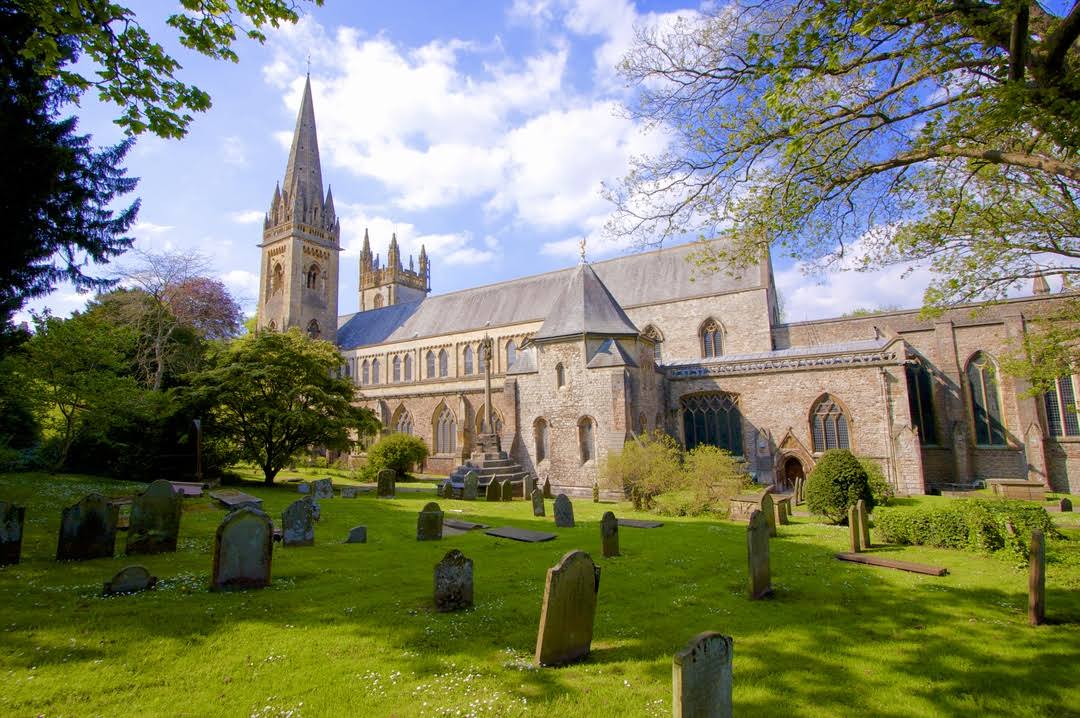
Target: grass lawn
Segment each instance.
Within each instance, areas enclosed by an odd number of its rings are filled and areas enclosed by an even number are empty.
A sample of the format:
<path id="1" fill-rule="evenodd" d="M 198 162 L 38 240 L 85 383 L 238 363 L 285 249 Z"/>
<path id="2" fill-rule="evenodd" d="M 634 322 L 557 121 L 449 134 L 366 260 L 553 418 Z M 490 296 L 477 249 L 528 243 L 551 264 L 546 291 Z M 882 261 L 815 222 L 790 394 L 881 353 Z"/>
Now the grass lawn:
<path id="1" fill-rule="evenodd" d="M 362 485 L 366 483 L 356 478 L 355 472 L 334 468 L 296 467 L 298 468 L 282 470 L 275 479 L 275 483 L 286 483 L 290 479 L 301 479 L 305 482 L 323 478 L 331 478 L 336 486 L 349 485 Z M 403 487 L 432 489 L 446 477 L 423 474 L 417 474 L 407 480 L 398 480 L 398 485 Z M 264 478 L 263 471 L 254 465 L 239 465 L 230 470 L 245 481 L 257 482 L 261 483 Z M 374 485 L 374 481 L 367 484 Z"/>
<path id="2" fill-rule="evenodd" d="M 734 703 L 737 714 L 759 716 L 1080 716 L 1080 526 L 1064 516 L 1068 541 L 1050 542 L 1047 609 L 1052 624 L 1032 629 L 1026 622 L 1027 573 L 997 557 L 920 547 L 876 548 L 891 557 L 946 566 L 951 574 L 938 578 L 843 563 L 832 557 L 847 544 L 847 530 L 798 519 L 771 542 L 774 600 L 747 601 L 745 526 L 702 519 L 668 519 L 660 530 L 621 529 L 622 557 L 600 559 L 599 519 L 606 510 L 633 517 L 629 506 L 575 501 L 578 528 L 555 530 L 551 516 L 534 520 L 528 502 L 496 503 L 438 500 L 449 516 L 554 531 L 559 538 L 544 544 L 524 544 L 473 533 L 436 542 L 415 542 L 416 513 L 434 494 L 410 493 L 393 500 L 324 500 L 314 548 L 274 548 L 272 587 L 257 592 L 208 593 L 213 533 L 225 513 L 205 499 L 186 499 L 178 553 L 139 558 L 160 580 L 156 590 L 132 596 L 100 598 L 101 584 L 129 562 L 125 557 L 59 564 L 53 560 L 61 508 L 93 489 L 118 496 L 143 487 L 89 477 L 0 474 L 0 498 L 28 506 L 22 565 L 0 568 L 0 676 L 0 716 L 589 716 L 671 716 L 671 656 L 700 631 L 717 630 L 734 637 Z M 546 569 L 574 547 L 589 551 L 602 568 L 593 651 L 585 662 L 556 670 L 531 666 Z M 476 607 L 463 613 L 436 614 L 431 607 L 434 564 L 453 547 L 475 560 Z M 268 488 L 252 482 L 242 488 L 261 497 L 274 520 L 297 495 L 293 486 Z M 342 544 L 350 527 L 367 525 L 369 544 Z"/>

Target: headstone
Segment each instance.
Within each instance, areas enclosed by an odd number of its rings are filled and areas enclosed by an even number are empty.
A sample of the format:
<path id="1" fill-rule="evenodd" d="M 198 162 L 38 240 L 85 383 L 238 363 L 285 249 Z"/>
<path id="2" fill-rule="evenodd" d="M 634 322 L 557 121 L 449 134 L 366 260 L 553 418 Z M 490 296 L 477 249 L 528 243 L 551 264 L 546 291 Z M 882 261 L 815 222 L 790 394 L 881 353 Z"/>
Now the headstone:
<path id="1" fill-rule="evenodd" d="M 465 500 L 476 500 L 478 496 L 478 489 L 479 479 L 477 473 L 473 471 L 468 471 L 464 479 L 462 498 Z"/>
<path id="2" fill-rule="evenodd" d="M 486 500 L 490 502 L 493 501 L 497 501 L 501 500 L 501 489 L 498 482 L 493 478 L 492 478 L 487 485 L 485 493 Z"/>
<path id="3" fill-rule="evenodd" d="M 392 469 L 381 469 L 377 476 L 378 485 L 377 486 L 377 498 L 394 498 L 396 494 L 396 472 Z"/>
<path id="4" fill-rule="evenodd" d="M 218 502 L 229 511 L 245 507 L 255 508 L 261 510 L 263 501 L 262 499 L 236 490 L 221 490 L 219 491 L 210 492 L 210 497 Z"/>
<path id="5" fill-rule="evenodd" d="M 534 516 L 541 517 L 546 516 L 545 503 L 542 491 L 534 488 L 531 493 L 532 508 Z"/>
<path id="6" fill-rule="evenodd" d="M 350 530 L 346 543 L 366 543 L 367 539 L 367 531 L 366 526 L 357 526 Z"/>
<path id="7" fill-rule="evenodd" d="M 418 541 L 437 540 L 442 539 L 443 519 L 444 513 L 440 508 L 438 504 L 434 502 L 428 502 L 418 515 L 417 532 L 416 536 Z"/>
<path id="8" fill-rule="evenodd" d="M 554 518 L 556 527 L 561 528 L 571 528 L 575 527 L 573 508 L 572 504 L 568 497 L 564 494 L 559 494 L 554 503 Z"/>
<path id="9" fill-rule="evenodd" d="M 500 487 L 501 501 L 513 501 L 513 485 L 511 481 L 507 479 L 502 481 Z"/>
<path id="10" fill-rule="evenodd" d="M 537 488 L 535 477 L 528 473 L 523 480 L 523 498 L 531 497 L 532 491 Z"/>
<path id="11" fill-rule="evenodd" d="M 673 661 L 673 718 L 729 718 L 733 715 L 732 696 L 732 673 L 733 639 L 716 632 L 705 632 L 695 637 L 683 651 L 675 654 Z"/>
<path id="12" fill-rule="evenodd" d="M 341 498 L 346 499 L 350 499 L 357 498 L 359 494 L 359 487 L 355 486 L 344 486 L 341 490 Z"/>
<path id="13" fill-rule="evenodd" d="M 618 524 L 622 527 L 626 527 L 642 529 L 653 529 L 663 527 L 663 522 L 649 520 L 629 519 L 619 519 Z"/>
<path id="14" fill-rule="evenodd" d="M 450 479 L 445 479 L 441 484 L 440 489 L 440 495 L 444 498 L 449 499 L 453 499 L 453 492 L 452 483 Z"/>
<path id="15" fill-rule="evenodd" d="M 311 490 L 311 485 L 307 482 L 302 482 L 298 484 L 298 492 L 302 494 L 309 494 Z"/>
<path id="16" fill-rule="evenodd" d="M 804 480 L 803 477 L 796 477 L 794 481 L 793 494 L 793 500 L 796 505 L 800 505 L 803 503 L 802 498 L 802 488 Z"/>
<path id="17" fill-rule="evenodd" d="M 552 490 L 550 480 L 550 478 L 546 478 L 543 485 L 543 494 L 544 498 L 549 499 L 553 498 Z"/>
<path id="18" fill-rule="evenodd" d="M 116 594 L 128 594 L 153 589 L 158 579 L 151 575 L 145 567 L 136 565 L 127 567 L 118 572 L 110 581 L 103 584 L 103 595 L 108 596 Z"/>
<path id="19" fill-rule="evenodd" d="M 601 522 L 602 554 L 605 557 L 620 556 L 619 548 L 618 521 L 613 512 L 609 511 L 603 515 Z"/>
<path id="20" fill-rule="evenodd" d="M 485 534 L 501 538 L 506 538 L 517 541 L 533 543 L 554 540 L 557 536 L 551 533 L 528 530 L 515 527 L 506 526 L 486 530 Z"/>
<path id="21" fill-rule="evenodd" d="M 747 540 L 750 599 L 755 600 L 767 597 L 772 594 L 771 584 L 769 554 L 769 527 L 766 516 L 763 511 L 755 511 L 751 514 L 747 529 Z"/>
<path id="22" fill-rule="evenodd" d="M 84 560 L 104 557 L 109 559 L 114 555 L 116 531 L 119 509 L 99 493 L 91 493 L 73 506 L 63 509 L 56 558 L 60 560 Z"/>
<path id="23" fill-rule="evenodd" d="M 261 510 L 250 507 L 243 507 L 226 515 L 216 532 L 211 590 L 215 591 L 264 588 L 270 584 L 272 556 L 273 527 L 269 516 Z"/>
<path id="24" fill-rule="evenodd" d="M 0 566 L 18 564 L 21 556 L 21 548 L 26 509 L 7 502 L 0 502 Z"/>
<path id="25" fill-rule="evenodd" d="M 182 498 L 168 481 L 156 480 L 150 484 L 144 492 L 135 498 L 132 504 L 126 544 L 127 555 L 152 554 L 176 551 L 182 511 Z"/>
<path id="26" fill-rule="evenodd" d="M 1073 512 L 1073 505 L 1070 499 L 1066 497 L 1062 497 L 1057 502 L 1059 512 Z"/>
<path id="27" fill-rule="evenodd" d="M 333 498 L 334 494 L 332 481 L 329 477 L 312 481 L 312 495 L 317 499 L 328 499 Z"/>
<path id="28" fill-rule="evenodd" d="M 435 566 L 434 577 L 434 600 L 437 611 L 446 612 L 468 608 L 473 605 L 473 561 L 465 557 L 460 550 L 453 549 Z"/>
<path id="29" fill-rule="evenodd" d="M 861 534 L 859 526 L 859 518 L 857 506 L 853 505 L 848 508 L 848 519 L 850 543 L 849 548 L 852 553 L 857 553 L 861 551 Z"/>
<path id="30" fill-rule="evenodd" d="M 871 548 L 869 521 L 865 500 L 859 499 L 856 504 L 858 516 L 861 545 L 864 550 Z"/>
<path id="31" fill-rule="evenodd" d="M 310 494 L 301 499 L 309 504 L 313 521 L 318 522 L 321 520 L 321 506 L 317 500 Z"/>
<path id="32" fill-rule="evenodd" d="M 314 503 L 306 497 L 291 504 L 282 512 L 282 543 L 284 547 L 303 546 L 314 546 L 314 518 L 313 511 Z"/>
<path id="33" fill-rule="evenodd" d="M 1043 532 L 1037 529 L 1032 531 L 1029 561 L 1029 593 L 1028 616 L 1030 625 L 1034 626 L 1043 624 L 1045 620 L 1045 541 Z"/>
<path id="34" fill-rule="evenodd" d="M 766 492 L 760 499 L 760 510 L 765 516 L 768 524 L 770 537 L 774 537 L 778 536 L 777 523 L 775 511 L 775 505 L 771 493 Z"/>
<path id="35" fill-rule="evenodd" d="M 574 662 L 586 656 L 590 651 L 600 577 L 600 569 L 586 552 L 575 550 L 566 554 L 556 566 L 548 570 L 539 626 L 535 656 L 535 663 L 543 666 L 556 666 Z"/>

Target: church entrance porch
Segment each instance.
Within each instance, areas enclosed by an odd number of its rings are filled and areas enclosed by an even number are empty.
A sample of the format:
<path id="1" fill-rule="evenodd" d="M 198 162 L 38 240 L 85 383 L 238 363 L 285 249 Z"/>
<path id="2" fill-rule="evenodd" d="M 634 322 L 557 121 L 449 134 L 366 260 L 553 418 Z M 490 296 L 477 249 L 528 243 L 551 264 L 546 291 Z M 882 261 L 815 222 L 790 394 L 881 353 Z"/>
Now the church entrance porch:
<path id="1" fill-rule="evenodd" d="M 796 479 L 805 479 L 805 472 L 801 460 L 794 456 L 790 456 L 782 461 L 782 468 L 778 480 L 778 488 L 785 492 L 794 490 Z"/>

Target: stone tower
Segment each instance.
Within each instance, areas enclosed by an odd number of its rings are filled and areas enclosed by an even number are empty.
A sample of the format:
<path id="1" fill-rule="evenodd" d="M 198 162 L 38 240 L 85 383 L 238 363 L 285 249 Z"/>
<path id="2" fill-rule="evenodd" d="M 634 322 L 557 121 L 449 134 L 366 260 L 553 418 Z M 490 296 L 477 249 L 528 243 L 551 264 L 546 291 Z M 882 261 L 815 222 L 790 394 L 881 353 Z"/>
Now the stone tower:
<path id="1" fill-rule="evenodd" d="M 304 89 L 283 183 L 275 187 L 270 209 L 265 218 L 263 235 L 257 328 L 283 331 L 296 326 L 310 336 L 334 342 L 337 333 L 340 224 L 335 213 L 331 191 L 323 192 L 320 160 L 309 76 Z"/>
<path id="2" fill-rule="evenodd" d="M 366 229 L 360 259 L 359 300 L 360 312 L 397 304 L 424 299 L 430 290 L 430 265 L 425 248 L 421 246 L 418 268 L 414 268 L 413 258 L 409 257 L 407 270 L 402 265 L 396 234 L 392 235 L 387 255 L 386 267 L 381 265 L 380 257 L 372 255 L 368 233 Z"/>

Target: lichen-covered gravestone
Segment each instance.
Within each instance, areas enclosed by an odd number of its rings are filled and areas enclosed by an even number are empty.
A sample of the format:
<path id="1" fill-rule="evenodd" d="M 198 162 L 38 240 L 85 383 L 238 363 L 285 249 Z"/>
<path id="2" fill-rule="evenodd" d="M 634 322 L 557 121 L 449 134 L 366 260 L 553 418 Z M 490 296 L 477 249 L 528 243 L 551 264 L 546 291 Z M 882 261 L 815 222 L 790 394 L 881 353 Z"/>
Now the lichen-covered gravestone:
<path id="1" fill-rule="evenodd" d="M 262 588 L 269 585 L 271 574 L 273 529 L 271 520 L 266 513 L 251 507 L 243 507 L 227 515 L 219 526 L 216 533 L 211 589 L 217 591 Z"/>
<path id="2" fill-rule="evenodd" d="M 329 477 L 312 481 L 313 496 L 317 499 L 328 499 L 333 498 L 334 494 L 332 481 Z"/>
<path id="3" fill-rule="evenodd" d="M 156 480 L 150 484 L 144 492 L 135 498 L 132 504 L 126 546 L 127 555 L 152 554 L 176 551 L 182 511 L 182 496 L 176 492 L 168 481 Z"/>
<path id="4" fill-rule="evenodd" d="M 357 526 L 350 530 L 346 543 L 366 543 L 367 539 L 367 533 L 366 526 Z"/>
<path id="5" fill-rule="evenodd" d="M 593 631 L 600 577 L 600 569 L 586 552 L 575 550 L 566 554 L 554 568 L 548 569 L 536 647 L 534 663 L 544 666 L 557 666 L 580 660 L 589 653 Z"/>
<path id="6" fill-rule="evenodd" d="M 83 560 L 114 556 L 116 531 L 119 509 L 99 493 L 91 493 L 73 506 L 63 509 L 56 558 L 60 560 Z"/>
<path id="7" fill-rule="evenodd" d="M 554 503 L 554 519 L 556 527 L 563 528 L 571 528 L 575 527 L 573 508 L 572 504 L 568 497 L 564 494 L 559 494 Z"/>
<path id="8" fill-rule="evenodd" d="M 377 476 L 377 498 L 394 498 L 396 494 L 396 485 L 395 487 L 396 474 L 393 469 L 381 469 Z"/>
<path id="9" fill-rule="evenodd" d="M 601 522 L 602 554 L 605 557 L 612 557 L 620 555 L 619 546 L 619 530 L 618 521 L 613 512 L 609 511 L 603 515 Z"/>
<path id="10" fill-rule="evenodd" d="M 428 502 L 418 515 L 417 530 L 416 536 L 418 541 L 437 540 L 442 539 L 444 513 L 440 508 L 438 504 L 434 502 Z"/>
<path id="11" fill-rule="evenodd" d="M 108 596 L 118 594 L 129 594 L 152 589 L 157 584 L 157 577 L 151 575 L 144 566 L 135 565 L 126 567 L 120 571 L 109 581 L 103 584 L 103 595 Z"/>
<path id="12" fill-rule="evenodd" d="M 476 472 L 472 471 L 468 471 L 464 479 L 462 499 L 467 500 L 476 500 L 478 496 L 478 492 L 479 478 Z"/>
<path id="13" fill-rule="evenodd" d="M 858 515 L 859 527 L 861 542 L 863 549 L 867 549 L 871 548 L 869 521 L 865 500 L 859 499 L 856 504 Z"/>
<path id="14" fill-rule="evenodd" d="M 769 526 L 766 516 L 763 511 L 752 511 L 747 528 L 747 540 L 750 598 L 755 600 L 767 597 L 772 594 L 769 555 Z"/>
<path id="15" fill-rule="evenodd" d="M 733 715 L 732 700 L 732 667 L 733 639 L 716 632 L 705 632 L 695 637 L 682 652 L 676 653 L 673 659 L 673 718 L 729 718 Z"/>
<path id="16" fill-rule="evenodd" d="M 541 490 L 534 488 L 531 494 L 532 507 L 534 516 L 542 517 L 546 515 L 544 498 Z"/>
<path id="17" fill-rule="evenodd" d="M 761 496 L 760 503 L 760 511 L 764 514 L 768 524 L 770 537 L 775 537 L 778 535 L 774 501 L 770 492 Z"/>
<path id="18" fill-rule="evenodd" d="M 501 501 L 513 501 L 513 483 L 509 480 L 505 480 L 501 482 L 500 489 Z"/>
<path id="19" fill-rule="evenodd" d="M 358 497 L 359 491 L 359 487 L 353 486 L 344 486 L 341 490 L 341 498 L 346 499 L 353 499 Z"/>
<path id="20" fill-rule="evenodd" d="M 25 507 L 21 507 L 5 502 L 0 502 L 0 566 L 18 564 L 21 556 L 21 548 L 25 516 Z"/>
<path id="21" fill-rule="evenodd" d="M 544 498 L 549 499 L 553 498 L 552 488 L 551 487 L 550 478 L 546 478 L 543 485 L 543 494 Z"/>
<path id="22" fill-rule="evenodd" d="M 487 501 L 497 501 L 501 500 L 501 490 L 498 482 L 493 477 L 487 485 L 485 492 L 485 497 Z"/>
<path id="23" fill-rule="evenodd" d="M 282 513 L 282 543 L 284 547 L 303 546 L 314 546 L 314 521 L 313 508 L 315 504 L 305 498 L 291 503 Z"/>
<path id="24" fill-rule="evenodd" d="M 444 498 L 449 499 L 453 499 L 453 489 L 451 479 L 447 479 L 442 482 L 441 487 L 440 495 Z"/>
<path id="25" fill-rule="evenodd" d="M 850 543 L 849 548 L 852 553 L 857 553 L 861 551 L 861 535 L 859 527 L 859 515 L 856 505 L 851 505 L 848 510 L 848 522 Z"/>
<path id="26" fill-rule="evenodd" d="M 473 605 L 473 562 L 464 556 L 460 550 L 452 549 L 434 568 L 434 600 L 437 611 L 446 612 L 468 608 Z"/>

